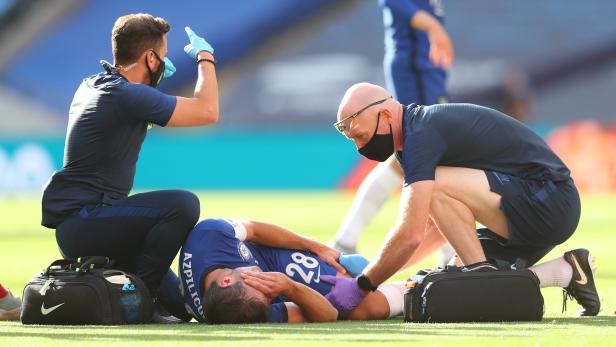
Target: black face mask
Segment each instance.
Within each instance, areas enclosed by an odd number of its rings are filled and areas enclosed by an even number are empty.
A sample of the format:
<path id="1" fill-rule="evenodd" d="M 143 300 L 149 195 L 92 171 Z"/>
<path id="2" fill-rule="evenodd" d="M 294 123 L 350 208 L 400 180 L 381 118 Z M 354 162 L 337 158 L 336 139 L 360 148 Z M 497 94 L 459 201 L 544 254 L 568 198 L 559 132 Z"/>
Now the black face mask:
<path id="1" fill-rule="evenodd" d="M 377 125 L 374 133 L 371 139 L 361 148 L 358 151 L 360 154 L 369 159 L 381 162 L 385 161 L 393 154 L 394 150 L 393 131 L 390 124 L 390 134 L 376 134 L 378 128 L 380 117 L 377 116 Z"/>
<path id="2" fill-rule="evenodd" d="M 149 74 L 150 84 L 149 85 L 154 88 L 155 88 L 159 85 L 163 78 L 163 76 L 165 69 L 165 65 L 164 61 L 160 58 L 156 52 L 152 50 L 152 51 L 156 57 L 160 62 L 159 67 L 156 71 L 152 71 L 149 66 L 147 62 L 147 55 L 145 58 L 145 62 L 148 69 Z"/>

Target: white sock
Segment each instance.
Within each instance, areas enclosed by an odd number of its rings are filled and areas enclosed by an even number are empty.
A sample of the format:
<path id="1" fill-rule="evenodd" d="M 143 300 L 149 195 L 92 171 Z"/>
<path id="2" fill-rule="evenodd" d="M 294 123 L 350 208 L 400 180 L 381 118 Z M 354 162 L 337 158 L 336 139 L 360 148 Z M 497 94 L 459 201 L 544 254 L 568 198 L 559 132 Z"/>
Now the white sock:
<path id="1" fill-rule="evenodd" d="M 441 247 L 441 260 L 439 266 L 445 267 L 448 263 L 449 264 L 454 255 L 456 254 L 454 250 L 448 242 Z"/>
<path id="2" fill-rule="evenodd" d="M 363 231 L 392 193 L 396 188 L 401 186 L 402 180 L 396 170 L 391 167 L 388 163 L 380 163 L 371 171 L 361 184 L 354 199 L 351 207 L 347 213 L 339 229 L 335 239 L 340 244 L 347 247 L 355 247 L 359 237 Z"/>
<path id="3" fill-rule="evenodd" d="M 571 281 L 573 273 L 573 270 L 570 264 L 562 256 L 553 260 L 530 267 L 529 269 L 535 273 L 539 279 L 541 288 L 548 287 L 559 287 L 564 288 L 568 286 Z"/>
<path id="4" fill-rule="evenodd" d="M 378 286 L 377 290 L 383 294 L 387 301 L 389 305 L 389 318 L 403 314 L 404 304 L 404 298 L 405 282 L 393 282 Z"/>

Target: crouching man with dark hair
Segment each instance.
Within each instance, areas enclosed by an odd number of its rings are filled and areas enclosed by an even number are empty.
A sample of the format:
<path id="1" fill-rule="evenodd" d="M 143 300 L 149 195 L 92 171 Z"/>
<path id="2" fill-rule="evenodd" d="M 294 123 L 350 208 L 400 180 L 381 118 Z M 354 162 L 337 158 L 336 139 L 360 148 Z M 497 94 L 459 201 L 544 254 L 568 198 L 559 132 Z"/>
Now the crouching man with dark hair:
<path id="1" fill-rule="evenodd" d="M 198 224 L 190 233 L 181 252 L 179 268 L 183 294 L 187 308 L 198 321 L 217 324 L 275 322 L 282 323 L 336 321 L 339 312 L 328 302 L 326 296 L 333 286 L 325 281 L 335 276 L 350 277 L 348 273 L 353 272 L 351 264 L 345 263 L 348 269 L 339 264 L 340 253 L 322 244 L 275 225 L 258 222 L 249 222 L 220 219 L 208 219 Z M 404 284 L 400 282 L 386 284 L 367 296 L 358 307 L 346 315 L 347 319 L 365 320 L 370 319 L 383 319 L 402 313 Z"/>
<path id="2" fill-rule="evenodd" d="M 175 276 L 169 268 L 188 233 L 199 219 L 200 204 L 197 195 L 183 190 L 165 190 L 131 194 L 139 154 L 150 124 L 165 127 L 193 127 L 211 125 L 219 120 L 218 88 L 213 47 L 189 28 L 185 28 L 189 43 L 184 50 L 195 62 L 195 90 L 192 97 L 183 97 L 166 94 L 156 89 L 163 79 L 171 77 L 176 70 L 168 57 L 167 34 L 172 27 L 162 18 L 142 13 L 121 16 L 117 19 L 110 34 L 114 64 L 101 61 L 103 71 L 85 78 L 76 91 L 69 112 L 63 166 L 51 176 L 44 190 L 42 201 L 42 225 L 55 230 L 56 241 L 62 255 L 68 259 L 96 255 L 113 258 L 117 269 L 133 273 L 143 280 L 153 298 L 164 305 L 166 288 Z M 166 323 L 170 321 L 162 314 L 158 304 L 153 322 Z"/>

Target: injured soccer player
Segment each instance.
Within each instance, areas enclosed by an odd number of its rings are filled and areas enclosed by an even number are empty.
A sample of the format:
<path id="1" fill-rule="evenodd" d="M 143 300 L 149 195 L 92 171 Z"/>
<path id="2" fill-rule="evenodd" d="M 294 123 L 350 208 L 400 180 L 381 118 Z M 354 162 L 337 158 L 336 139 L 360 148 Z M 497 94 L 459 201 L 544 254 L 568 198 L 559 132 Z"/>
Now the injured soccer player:
<path id="1" fill-rule="evenodd" d="M 190 233 L 181 252 L 179 269 L 182 293 L 187 309 L 197 321 L 213 324 L 276 322 L 280 323 L 325 322 L 341 319 L 358 320 L 379 320 L 401 315 L 403 311 L 404 282 L 385 283 L 367 295 L 356 308 L 348 312 L 338 312 L 326 298 L 338 277 L 352 277 L 358 275 L 368 263 L 366 259 L 358 255 L 343 255 L 325 245 L 273 224 L 222 219 L 208 219 L 198 224 Z M 541 287 L 563 287 L 568 294 L 573 295 L 586 311 L 598 310 L 600 304 L 593 277 L 593 262 L 587 250 L 580 249 L 568 252 L 564 256 L 529 268 L 538 278 Z M 412 266 L 423 259 L 414 256 L 406 266 Z"/>
<path id="2" fill-rule="evenodd" d="M 397 282 L 381 285 L 378 290 L 367 296 L 357 308 L 342 317 L 325 297 L 333 286 L 329 284 L 335 276 L 351 277 L 360 273 L 369 261 L 358 255 L 343 255 L 328 246 L 272 224 L 221 219 L 207 219 L 198 224 L 190 233 L 180 254 L 179 272 L 183 297 L 187 307 L 196 320 L 213 324 L 274 322 L 285 323 L 334 321 L 340 318 L 358 320 L 383 319 L 402 314 L 404 282 Z"/>

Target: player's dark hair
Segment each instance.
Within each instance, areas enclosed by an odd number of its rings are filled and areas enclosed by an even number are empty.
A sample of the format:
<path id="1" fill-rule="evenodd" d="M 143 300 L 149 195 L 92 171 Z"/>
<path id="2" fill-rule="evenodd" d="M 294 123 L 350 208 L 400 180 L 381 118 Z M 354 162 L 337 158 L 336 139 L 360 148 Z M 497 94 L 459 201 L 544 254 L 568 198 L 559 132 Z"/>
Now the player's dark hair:
<path id="1" fill-rule="evenodd" d="M 134 62 L 144 51 L 155 48 L 159 48 L 163 41 L 163 35 L 167 33 L 170 29 L 170 25 L 162 18 L 158 17 L 156 18 L 148 14 L 142 13 L 132 14 L 119 17 L 114 24 L 111 35 L 114 64 L 126 64 Z"/>
<path id="2" fill-rule="evenodd" d="M 225 288 L 221 288 L 215 281 L 204 294 L 202 300 L 206 322 L 210 324 L 235 324 L 258 323 L 263 323 L 269 321 L 270 307 L 268 304 L 247 296 L 243 285 L 239 282 Z"/>

